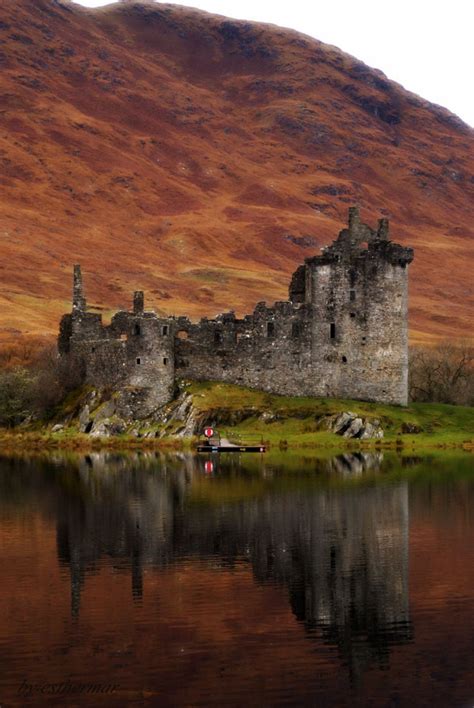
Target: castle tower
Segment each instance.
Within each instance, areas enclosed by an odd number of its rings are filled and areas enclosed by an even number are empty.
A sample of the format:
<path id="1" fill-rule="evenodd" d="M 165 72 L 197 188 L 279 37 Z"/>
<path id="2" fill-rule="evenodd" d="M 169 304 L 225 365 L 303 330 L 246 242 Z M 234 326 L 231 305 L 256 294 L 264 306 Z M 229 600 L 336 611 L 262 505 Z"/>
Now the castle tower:
<path id="1" fill-rule="evenodd" d="M 306 302 L 311 309 L 312 345 L 313 395 L 343 398 L 357 398 L 406 405 L 408 397 L 408 339 L 407 320 L 408 298 L 408 264 L 413 260 L 413 250 L 391 242 L 389 238 L 389 225 L 386 219 L 380 220 L 377 231 L 361 222 L 358 209 L 354 207 L 349 210 L 349 223 L 330 247 L 323 249 L 322 255 L 307 259 L 304 266 L 295 273 L 290 290 L 290 298 L 296 302 Z"/>

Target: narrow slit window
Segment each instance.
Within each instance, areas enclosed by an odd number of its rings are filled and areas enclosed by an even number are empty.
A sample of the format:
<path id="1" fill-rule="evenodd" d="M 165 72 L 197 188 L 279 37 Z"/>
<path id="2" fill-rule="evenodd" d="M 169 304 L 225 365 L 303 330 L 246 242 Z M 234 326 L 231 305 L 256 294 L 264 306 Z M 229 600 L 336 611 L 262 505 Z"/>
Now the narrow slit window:
<path id="1" fill-rule="evenodd" d="M 355 301 L 356 297 L 356 295 L 355 290 L 351 289 L 350 292 L 350 300 L 351 302 Z"/>
<path id="2" fill-rule="evenodd" d="M 271 338 L 274 336 L 275 332 L 275 327 L 274 322 L 268 322 L 267 325 L 267 337 Z"/>
<path id="3" fill-rule="evenodd" d="M 136 364 L 139 365 L 141 364 L 141 358 L 139 357 L 137 358 L 136 359 Z"/>
<path id="4" fill-rule="evenodd" d="M 343 363 L 347 363 L 347 358 L 344 354 L 342 357 L 342 361 Z"/>
<path id="5" fill-rule="evenodd" d="M 215 344 L 219 344 L 220 343 L 222 338 L 221 336 L 221 332 L 219 331 L 215 331 L 214 334 L 214 342 Z"/>
<path id="6" fill-rule="evenodd" d="M 168 358 L 163 358 L 163 364 L 166 366 L 168 363 Z"/>
<path id="7" fill-rule="evenodd" d="M 141 334 L 141 329 L 140 324 L 135 324 L 134 330 L 134 334 L 137 336 L 140 336 Z"/>
<path id="8" fill-rule="evenodd" d="M 298 322 L 293 322 L 292 325 L 292 337 L 293 339 L 297 339 L 300 337 L 301 331 L 300 323 Z"/>
<path id="9" fill-rule="evenodd" d="M 168 325 L 164 325 L 162 328 L 162 334 L 163 336 L 167 336 L 168 334 Z"/>
<path id="10" fill-rule="evenodd" d="M 335 323 L 331 323 L 330 326 L 330 337 L 331 339 L 335 339 L 336 335 L 336 327 Z"/>

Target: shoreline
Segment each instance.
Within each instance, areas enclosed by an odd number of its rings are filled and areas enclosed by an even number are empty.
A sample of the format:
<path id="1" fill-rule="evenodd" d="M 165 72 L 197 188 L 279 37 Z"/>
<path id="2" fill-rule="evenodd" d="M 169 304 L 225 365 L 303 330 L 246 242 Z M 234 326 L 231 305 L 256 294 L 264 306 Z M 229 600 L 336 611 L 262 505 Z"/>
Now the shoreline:
<path id="1" fill-rule="evenodd" d="M 0 431 L 0 453 L 39 451 L 53 451 L 60 450 L 76 452 L 120 451 L 127 452 L 147 451 L 180 452 L 189 452 L 203 455 L 220 453 L 197 453 L 197 447 L 200 439 L 195 436 L 183 438 L 174 437 L 152 438 L 129 436 L 91 437 L 87 434 L 78 433 L 72 434 L 57 434 L 46 431 L 42 432 L 16 431 Z M 288 435 L 280 439 L 262 439 L 262 443 L 267 447 L 267 453 L 271 451 L 298 453 L 309 451 L 331 452 L 335 454 L 353 452 L 398 452 L 411 453 L 441 451 L 456 451 L 474 454 L 474 439 L 446 441 L 435 437 L 431 441 L 425 436 L 407 436 L 389 439 L 358 440 L 353 438 L 342 439 L 334 434 L 335 440 L 328 440 L 328 434 L 323 434 L 312 440 L 301 440 Z"/>
<path id="2" fill-rule="evenodd" d="M 183 382 L 175 399 L 144 419 L 123 418 L 117 409 L 115 394 L 105 395 L 88 387 L 77 389 L 68 396 L 49 418 L 30 421 L 16 427 L 0 428 L 0 452 L 23 450 L 65 450 L 89 452 L 101 450 L 146 451 L 193 451 L 201 440 L 205 427 L 210 426 L 232 442 L 244 445 L 265 445 L 268 450 L 299 452 L 316 451 L 326 453 L 402 451 L 409 454 L 442 450 L 474 451 L 474 408 L 432 403 L 412 403 L 405 407 L 362 401 L 279 396 L 254 389 L 216 382 Z"/>

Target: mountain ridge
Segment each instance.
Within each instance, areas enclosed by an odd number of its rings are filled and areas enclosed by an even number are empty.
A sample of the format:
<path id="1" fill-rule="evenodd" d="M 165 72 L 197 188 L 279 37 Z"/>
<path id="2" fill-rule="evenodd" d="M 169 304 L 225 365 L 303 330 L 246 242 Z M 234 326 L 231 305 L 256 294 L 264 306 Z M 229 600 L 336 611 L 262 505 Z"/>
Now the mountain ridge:
<path id="1" fill-rule="evenodd" d="M 291 30 L 225 18 L 171 5 L 125 2 L 93 10 L 60 0 L 6 0 L 0 28 L 2 78 L 0 91 L 1 229 L 0 337 L 55 332 L 61 313 L 69 309 L 72 262 L 82 262 L 88 299 L 107 312 L 130 303 L 132 289 L 145 289 L 149 305 L 168 314 L 212 315 L 231 308 L 244 315 L 260 300 L 285 300 L 291 274 L 302 261 L 333 240 L 343 226 L 349 204 L 360 204 L 364 220 L 374 224 L 379 215 L 391 218 L 392 239 L 416 248 L 411 271 L 410 329 L 413 342 L 472 333 L 473 292 L 471 272 L 474 252 L 471 207 L 474 194 L 472 129 L 448 111 L 418 97 L 338 49 Z"/>

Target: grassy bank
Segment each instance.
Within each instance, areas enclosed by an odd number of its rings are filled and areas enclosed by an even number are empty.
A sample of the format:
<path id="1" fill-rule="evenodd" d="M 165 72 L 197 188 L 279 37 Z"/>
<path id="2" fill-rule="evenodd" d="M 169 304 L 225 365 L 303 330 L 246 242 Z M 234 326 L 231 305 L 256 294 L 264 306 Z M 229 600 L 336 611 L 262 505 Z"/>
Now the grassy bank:
<path id="1" fill-rule="evenodd" d="M 255 414 L 234 425 L 222 425 L 219 430 L 231 436 L 238 436 L 245 440 L 258 439 L 268 442 L 273 446 L 284 447 L 286 443 L 292 447 L 340 447 L 361 448 L 386 447 L 393 448 L 399 446 L 411 448 L 456 447 L 474 448 L 474 408 L 439 404 L 411 404 L 407 407 L 403 407 L 350 400 L 283 397 L 225 384 L 209 383 L 193 383 L 189 387 L 196 408 L 202 411 L 216 411 L 217 418 L 222 405 L 228 411 L 255 410 Z M 326 430 L 324 420 L 343 411 L 351 411 L 364 418 L 374 418 L 379 419 L 384 430 L 384 438 L 380 440 L 367 440 L 347 439 Z M 411 434 L 402 432 L 403 424 L 415 426 L 422 432 Z"/>
<path id="2" fill-rule="evenodd" d="M 192 405 L 187 414 L 203 424 L 214 424 L 223 435 L 237 442 L 264 442 L 272 449 L 301 448 L 334 451 L 352 449 L 403 449 L 409 451 L 439 448 L 463 448 L 474 452 L 474 408 L 439 404 L 411 404 L 407 408 L 349 400 L 302 398 L 278 396 L 237 386 L 210 382 L 206 383 L 190 383 L 183 385 L 181 396 L 192 396 Z M 5 450 L 21 448 L 60 448 L 80 450 L 95 449 L 190 449 L 197 441 L 196 437 L 184 436 L 182 431 L 187 421 L 170 415 L 166 420 L 155 419 L 133 424 L 134 431 L 105 438 L 95 437 L 79 432 L 78 422 L 72 413 L 73 407 L 80 409 L 81 395 L 77 394 L 72 405 L 69 398 L 48 424 L 37 424 L 10 430 L 0 430 L 0 447 Z M 348 439 L 327 430 L 329 417 L 348 410 L 363 418 L 378 419 L 384 431 L 383 439 L 369 440 Z M 54 423 L 63 420 L 67 412 L 68 422 L 62 431 L 52 432 Z M 419 430 L 417 434 L 404 432 L 408 426 Z"/>

